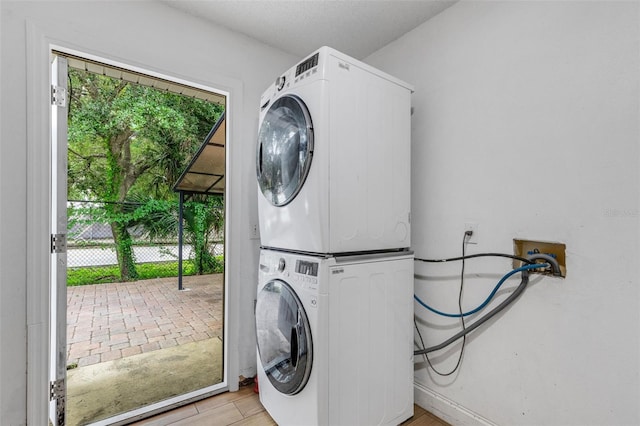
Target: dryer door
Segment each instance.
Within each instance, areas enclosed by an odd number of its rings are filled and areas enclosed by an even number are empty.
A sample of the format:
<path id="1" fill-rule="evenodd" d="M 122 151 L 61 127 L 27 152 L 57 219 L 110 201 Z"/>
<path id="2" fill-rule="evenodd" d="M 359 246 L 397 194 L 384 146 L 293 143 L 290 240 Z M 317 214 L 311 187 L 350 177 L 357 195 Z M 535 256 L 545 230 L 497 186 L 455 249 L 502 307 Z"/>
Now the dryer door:
<path id="1" fill-rule="evenodd" d="M 257 179 L 262 193 L 270 203 L 276 206 L 283 206 L 292 201 L 301 189 L 308 174 L 312 159 L 314 138 L 311 117 L 305 104 L 299 97 L 292 95 L 285 95 L 276 100 L 268 110 L 261 124 L 258 139 L 256 167 Z"/>
<path id="2" fill-rule="evenodd" d="M 301 391 L 307 383 L 311 372 L 313 348 L 310 328 L 307 316 L 300 300 L 291 287 L 282 280 L 273 280 L 266 284 L 258 294 L 256 305 L 256 326 L 258 351 L 262 366 L 270 381 L 277 390 L 284 394 L 293 395 Z"/>

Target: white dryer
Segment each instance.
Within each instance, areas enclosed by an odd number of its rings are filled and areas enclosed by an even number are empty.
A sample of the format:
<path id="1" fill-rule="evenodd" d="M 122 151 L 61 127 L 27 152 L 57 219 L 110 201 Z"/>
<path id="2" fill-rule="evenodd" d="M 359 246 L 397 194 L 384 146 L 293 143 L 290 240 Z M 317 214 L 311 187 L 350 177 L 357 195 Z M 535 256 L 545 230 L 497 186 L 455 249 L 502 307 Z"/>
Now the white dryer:
<path id="1" fill-rule="evenodd" d="M 413 416 L 413 254 L 409 252 L 345 257 L 320 257 L 263 249 L 260 256 L 259 279 L 256 304 L 257 358 L 260 400 L 273 419 L 281 426 L 294 425 L 396 425 Z"/>
<path id="2" fill-rule="evenodd" d="M 258 202 L 261 246 L 313 253 L 341 253 L 408 248 L 410 244 L 410 104 L 411 86 L 378 70 L 328 47 L 323 47 L 281 75 L 261 96 L 256 168 L 259 191 Z"/>

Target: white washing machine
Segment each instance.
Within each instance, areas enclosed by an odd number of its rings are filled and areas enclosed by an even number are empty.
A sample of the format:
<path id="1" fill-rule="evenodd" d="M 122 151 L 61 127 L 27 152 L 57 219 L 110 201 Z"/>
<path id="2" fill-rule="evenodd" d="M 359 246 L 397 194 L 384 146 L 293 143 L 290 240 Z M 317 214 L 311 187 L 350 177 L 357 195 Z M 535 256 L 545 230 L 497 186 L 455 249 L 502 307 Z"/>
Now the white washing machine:
<path id="1" fill-rule="evenodd" d="M 257 358 L 260 401 L 279 426 L 295 425 L 396 425 L 413 416 L 413 256 L 412 252 L 342 257 L 325 257 L 305 255 L 263 249 L 260 256 L 259 277 L 256 306 Z"/>
<path id="2" fill-rule="evenodd" d="M 281 75 L 261 96 L 256 167 L 259 190 L 258 202 L 261 246 L 314 253 L 339 253 L 410 248 L 410 85 L 328 47 L 323 47 Z"/>

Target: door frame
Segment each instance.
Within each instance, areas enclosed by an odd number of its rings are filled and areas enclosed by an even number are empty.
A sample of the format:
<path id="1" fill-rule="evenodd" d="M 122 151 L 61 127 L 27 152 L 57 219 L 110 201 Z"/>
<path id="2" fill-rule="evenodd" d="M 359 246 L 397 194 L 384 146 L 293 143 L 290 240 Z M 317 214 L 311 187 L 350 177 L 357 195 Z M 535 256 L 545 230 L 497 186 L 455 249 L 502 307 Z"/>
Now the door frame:
<path id="1" fill-rule="evenodd" d="M 52 92 L 53 99 L 53 86 L 61 92 L 56 94 L 58 99 L 50 101 L 51 119 L 50 145 L 51 153 L 51 208 L 50 213 L 51 235 L 57 234 L 63 236 L 62 251 L 53 250 L 54 243 L 53 236 L 51 241 L 50 274 L 49 278 L 50 310 L 49 318 L 51 322 L 50 331 L 50 382 L 62 384 L 61 388 L 51 386 L 51 392 L 56 394 L 56 398 L 50 398 L 50 420 L 54 426 L 64 426 L 66 422 L 66 391 L 67 311 L 67 257 L 66 246 L 67 224 L 67 159 L 68 111 L 67 87 L 68 63 L 66 58 L 52 55 L 50 64 Z"/>
<path id="2" fill-rule="evenodd" d="M 48 424 L 49 402 L 50 355 L 52 351 L 49 335 L 51 324 L 50 316 L 51 296 L 50 292 L 51 183 L 51 141 L 50 91 L 51 72 L 50 59 L 54 50 L 86 58 L 194 87 L 223 94 L 227 100 L 226 168 L 230 173 L 237 167 L 240 148 L 231 143 L 235 135 L 241 133 L 237 117 L 242 116 L 243 102 L 243 89 L 241 81 L 211 74 L 207 82 L 198 82 L 198 78 L 179 77 L 167 70 L 156 71 L 156 67 L 147 64 L 133 65 L 134 61 L 125 64 L 111 55 L 94 51 L 89 47 L 54 38 L 32 23 L 27 21 L 26 31 L 27 131 L 27 223 L 26 238 L 28 265 L 26 273 L 27 311 L 27 424 Z M 204 397 L 227 390 L 234 391 L 238 389 L 239 365 L 239 285 L 228 285 L 240 282 L 241 245 L 232 241 L 242 235 L 239 222 L 232 219 L 240 215 L 240 203 L 231 203 L 229 193 L 240 194 L 242 189 L 239 174 L 226 173 L 225 210 L 224 343 L 224 367 L 223 381 L 219 388 L 205 393 L 191 392 L 184 400 L 151 405 L 135 417 L 142 418 L 164 410 L 171 405 L 179 406 Z"/>

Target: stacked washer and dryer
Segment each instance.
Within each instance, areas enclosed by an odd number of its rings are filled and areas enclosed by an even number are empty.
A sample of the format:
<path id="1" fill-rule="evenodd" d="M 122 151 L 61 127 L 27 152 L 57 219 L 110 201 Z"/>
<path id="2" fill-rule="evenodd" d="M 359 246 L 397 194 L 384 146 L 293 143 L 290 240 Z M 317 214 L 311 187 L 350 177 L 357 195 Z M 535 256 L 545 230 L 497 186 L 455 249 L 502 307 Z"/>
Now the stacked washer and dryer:
<path id="1" fill-rule="evenodd" d="M 413 415 L 413 255 L 410 248 L 410 85 L 330 48 L 324 46 L 277 78 L 261 97 L 256 165 L 261 248 L 256 307 L 256 323 L 260 401 L 279 425 L 397 425 Z"/>

